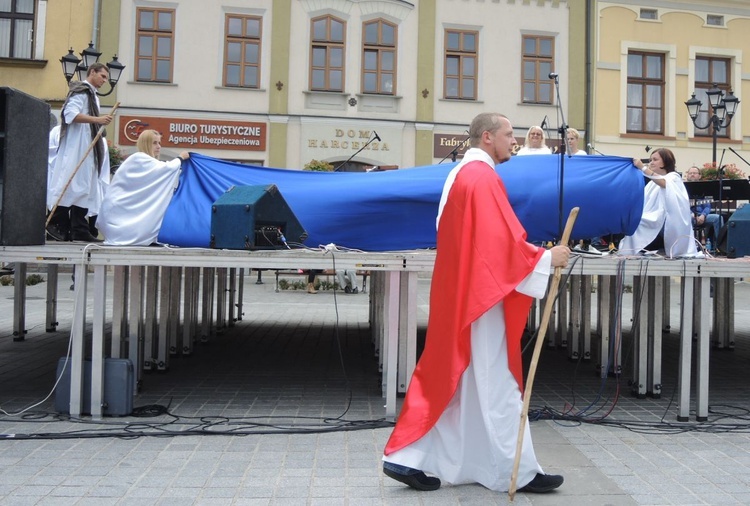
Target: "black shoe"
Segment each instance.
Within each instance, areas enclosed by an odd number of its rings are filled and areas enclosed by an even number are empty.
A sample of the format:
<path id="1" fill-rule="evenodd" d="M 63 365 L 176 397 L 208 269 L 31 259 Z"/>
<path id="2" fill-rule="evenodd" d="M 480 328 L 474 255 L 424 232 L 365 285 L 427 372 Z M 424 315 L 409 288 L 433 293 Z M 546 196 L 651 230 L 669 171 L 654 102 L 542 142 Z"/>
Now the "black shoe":
<path id="1" fill-rule="evenodd" d="M 518 490 L 520 492 L 543 493 L 549 492 L 561 486 L 564 480 L 563 476 L 557 475 L 550 475 L 537 473 L 535 477 L 526 485 Z"/>
<path id="2" fill-rule="evenodd" d="M 385 475 L 395 480 L 405 484 L 415 489 L 422 491 L 433 491 L 440 488 L 441 482 L 439 478 L 426 476 L 422 471 L 404 466 L 393 464 L 388 462 L 384 462 L 383 469 Z"/>
<path id="3" fill-rule="evenodd" d="M 344 291 L 348 294 L 352 293 L 352 289 L 348 286 L 345 286 Z"/>
<path id="4" fill-rule="evenodd" d="M 104 241 L 99 239 L 88 232 L 83 233 L 73 234 L 72 241 L 80 241 L 90 243 L 99 243 Z"/>
<path id="5" fill-rule="evenodd" d="M 69 240 L 59 229 L 56 225 L 49 225 L 46 229 L 46 238 L 49 240 L 64 242 Z"/>
<path id="6" fill-rule="evenodd" d="M 360 293 L 359 292 L 358 288 L 354 288 L 352 291 L 353 295 L 354 294 Z"/>

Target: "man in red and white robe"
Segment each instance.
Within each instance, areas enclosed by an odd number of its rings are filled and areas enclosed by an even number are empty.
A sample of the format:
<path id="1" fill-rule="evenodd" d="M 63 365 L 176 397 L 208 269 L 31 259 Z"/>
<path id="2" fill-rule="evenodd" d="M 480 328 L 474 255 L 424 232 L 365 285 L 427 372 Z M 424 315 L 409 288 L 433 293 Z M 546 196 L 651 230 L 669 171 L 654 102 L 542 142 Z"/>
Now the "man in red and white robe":
<path id="1" fill-rule="evenodd" d="M 434 490 L 440 487 L 440 478 L 452 484 L 479 483 L 493 491 L 509 490 L 522 407 L 522 389 L 521 338 L 532 300 L 544 296 L 551 268 L 566 265 L 571 251 L 564 245 L 545 250 L 526 242 L 526 233 L 510 205 L 503 182 L 495 171 L 495 165 L 510 159 L 515 140 L 511 122 L 501 114 L 485 113 L 473 119 L 469 132 L 471 148 L 447 177 L 438 211 L 437 252 L 432 281 L 426 346 L 412 377 L 398 421 L 385 449 L 384 470 L 386 475 L 420 490 Z M 518 477 L 519 491 L 544 492 L 558 488 L 564 478 L 544 474 L 535 457 L 527 424 Z"/>

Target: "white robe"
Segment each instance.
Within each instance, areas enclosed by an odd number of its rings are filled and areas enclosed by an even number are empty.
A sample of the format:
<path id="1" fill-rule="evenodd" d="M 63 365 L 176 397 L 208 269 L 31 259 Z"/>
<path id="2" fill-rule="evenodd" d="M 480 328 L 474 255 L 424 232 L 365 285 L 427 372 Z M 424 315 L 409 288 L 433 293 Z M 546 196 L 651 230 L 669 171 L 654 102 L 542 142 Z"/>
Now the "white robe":
<path id="1" fill-rule="evenodd" d="M 516 154 L 516 156 L 532 155 L 543 154 L 552 154 L 551 149 L 547 146 L 543 146 L 539 148 L 533 148 L 524 146 L 520 148 Z"/>
<path id="2" fill-rule="evenodd" d="M 180 157 L 168 162 L 162 162 L 144 153 L 138 152 L 129 156 L 120 166 L 116 172 L 105 194 L 96 225 L 105 237 L 104 245 L 149 245 L 156 242 L 164 216 L 178 182 L 181 164 Z"/>
<path id="3" fill-rule="evenodd" d="M 68 124 L 65 136 L 59 144 L 53 167 L 48 175 L 47 207 L 50 211 L 55 204 L 66 207 L 73 205 L 89 209 L 88 215 L 96 215 L 100 207 L 103 189 L 110 180 L 109 158 L 106 140 L 101 138 L 104 148 L 104 154 L 101 171 L 96 170 L 93 149 L 92 149 L 72 179 L 72 175 L 92 141 L 91 128 L 90 123 L 73 123 L 73 119 L 79 114 L 89 114 L 89 96 L 85 93 L 79 93 L 70 97 L 65 107 L 63 122 Z M 59 197 L 70 179 L 70 183 L 61 198 Z"/>
<path id="4" fill-rule="evenodd" d="M 522 395 L 517 383 L 509 368 L 503 303 L 499 302 L 473 323 L 471 329 L 471 356 L 469 364 L 459 380 L 457 391 L 436 423 L 424 436 L 413 443 L 384 457 L 384 461 L 395 463 L 430 473 L 451 484 L 478 483 L 494 491 L 509 491 L 523 402 Z M 551 252 L 545 251 L 534 270 L 516 287 L 517 291 L 536 298 L 544 297 L 551 269 Z M 542 469 L 537 461 L 533 447 L 528 422 L 525 427 L 524 438 L 517 482 L 519 489 L 529 483 Z M 494 167 L 493 161 L 482 150 L 470 149 L 461 164 L 452 170 L 447 179 L 439 207 L 441 213 L 457 173 L 463 165 L 469 161 L 480 159 Z"/>
<path id="5" fill-rule="evenodd" d="M 649 182 L 644 189 L 644 203 L 642 216 L 638 227 L 632 235 L 624 237 L 618 246 L 618 254 L 633 255 L 638 253 L 649 245 L 659 234 L 663 230 L 665 254 L 669 258 L 685 256 L 697 257 L 701 255 L 697 250 L 693 234 L 690 205 L 688 194 L 680 175 L 675 172 L 671 172 L 662 177 L 666 180 L 666 188 L 662 188 L 653 182 Z"/>

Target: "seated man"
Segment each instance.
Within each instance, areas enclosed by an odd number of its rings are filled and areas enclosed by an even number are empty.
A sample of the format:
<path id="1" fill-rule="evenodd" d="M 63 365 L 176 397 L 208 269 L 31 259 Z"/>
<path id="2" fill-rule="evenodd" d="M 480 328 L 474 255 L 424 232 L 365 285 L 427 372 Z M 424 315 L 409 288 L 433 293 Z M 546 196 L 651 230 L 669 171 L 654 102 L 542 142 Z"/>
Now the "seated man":
<path id="1" fill-rule="evenodd" d="M 711 213 L 711 200 L 705 199 L 693 200 L 691 207 L 692 219 L 692 224 L 694 228 L 712 228 L 711 236 L 705 235 L 712 240 L 712 249 L 715 249 L 718 243 L 719 232 L 723 225 L 723 218 L 718 214 Z M 686 171 L 686 179 L 689 181 L 698 181 L 702 177 L 698 167 L 692 166 Z"/>
<path id="2" fill-rule="evenodd" d="M 357 283 L 356 270 L 337 270 L 336 274 L 339 287 L 344 289 L 345 293 L 353 293 L 355 294 L 359 292 L 359 288 Z"/>

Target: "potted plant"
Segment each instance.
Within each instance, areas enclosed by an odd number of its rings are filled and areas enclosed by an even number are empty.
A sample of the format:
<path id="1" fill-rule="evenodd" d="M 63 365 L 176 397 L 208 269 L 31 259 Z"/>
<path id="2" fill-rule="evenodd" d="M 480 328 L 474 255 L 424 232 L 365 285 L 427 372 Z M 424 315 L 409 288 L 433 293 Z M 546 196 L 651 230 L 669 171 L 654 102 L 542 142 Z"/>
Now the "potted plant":
<path id="1" fill-rule="evenodd" d="M 304 170 L 311 171 L 315 171 L 328 172 L 333 171 L 334 166 L 330 163 L 323 161 L 319 161 L 314 159 L 304 165 Z"/>

